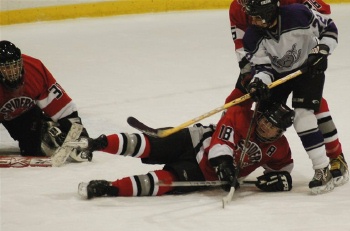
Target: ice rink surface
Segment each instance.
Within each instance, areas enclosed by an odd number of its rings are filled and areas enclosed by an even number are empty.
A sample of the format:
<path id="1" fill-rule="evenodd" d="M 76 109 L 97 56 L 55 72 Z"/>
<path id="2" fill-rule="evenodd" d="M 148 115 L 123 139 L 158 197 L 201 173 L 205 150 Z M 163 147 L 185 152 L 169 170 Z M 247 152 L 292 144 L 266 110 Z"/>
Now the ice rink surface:
<path id="1" fill-rule="evenodd" d="M 46 22 L 6 26 L 1 27 L 1 40 L 11 40 L 26 54 L 41 59 L 77 104 L 84 124 L 93 138 L 103 133 L 108 134 L 118 132 L 138 132 L 126 124 L 127 116 L 134 116 L 153 127 L 176 126 L 222 105 L 225 98 L 233 88 L 239 72 L 231 36 L 227 10 L 179 12 Z M 142 165 L 139 160 L 96 152 L 92 163 L 68 164 L 59 168 L 0 169 L 1 182 L 0 187 L 0 231 L 7 231 L 96 231 L 139 231 L 143 230 L 162 231 L 262 230 L 275 231 L 291 231 L 350 230 L 350 183 L 336 189 L 331 193 L 315 196 L 310 194 L 308 183 L 314 174 L 311 163 L 292 127 L 286 133 L 292 149 L 295 167 L 292 173 L 293 191 L 281 193 L 264 193 L 252 186 L 244 186 L 234 194 L 234 200 L 225 209 L 221 209 L 221 199 L 227 193 L 219 189 L 179 196 L 146 197 L 138 198 L 100 198 L 89 201 L 81 200 L 76 193 L 79 182 L 95 179 L 115 180 L 125 176 L 143 174 L 163 166 Z M 350 32 L 347 18 L 350 5 L 332 5 L 332 16 L 339 29 L 339 44 L 334 53 L 330 56 L 324 95 L 328 102 L 339 133 L 346 159 L 350 162 L 349 107 L 350 89 L 349 68 Z M 17 145 L 1 126 L 0 131 L 0 149 L 16 149 Z M 217 114 L 201 122 L 205 124 L 215 123 L 221 115 Z M 263 171 L 255 171 L 248 179 L 253 180 Z"/>

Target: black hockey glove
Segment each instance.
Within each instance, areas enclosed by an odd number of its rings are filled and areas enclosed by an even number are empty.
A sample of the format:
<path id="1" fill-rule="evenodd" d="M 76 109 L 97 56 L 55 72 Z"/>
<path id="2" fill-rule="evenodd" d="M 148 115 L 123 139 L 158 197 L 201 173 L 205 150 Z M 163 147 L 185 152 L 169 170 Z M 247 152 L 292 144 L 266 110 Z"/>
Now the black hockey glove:
<path id="1" fill-rule="evenodd" d="M 322 74 L 326 71 L 328 64 L 327 58 L 329 54 L 329 50 L 330 50 L 328 46 L 324 44 L 320 44 L 318 45 L 312 49 L 308 56 L 307 62 L 308 70 L 309 74 L 312 78 Z"/>
<path id="2" fill-rule="evenodd" d="M 73 123 L 75 123 L 82 124 L 81 119 L 77 114 L 77 112 L 73 112 L 72 114 L 66 117 L 62 118 L 57 121 L 59 125 L 59 127 L 64 133 L 68 133 L 70 130 Z"/>
<path id="3" fill-rule="evenodd" d="M 258 177 L 257 180 L 256 187 L 257 187 L 263 191 L 269 192 L 286 191 L 290 191 L 292 188 L 292 180 L 291 176 L 288 172 L 284 171 L 280 172 L 271 172 Z"/>
<path id="4" fill-rule="evenodd" d="M 58 119 L 59 126 L 57 127 L 67 134 L 70 130 L 72 125 L 74 123 L 82 124 L 81 119 L 76 112 L 72 112 L 74 113 L 66 117 L 59 120 Z M 81 162 L 85 160 L 91 161 L 93 157 L 93 153 L 91 151 L 87 150 L 76 150 L 74 154 L 73 152 L 70 156 L 72 158 L 76 161 L 79 162 Z M 89 138 L 89 135 L 86 129 L 84 127 L 80 136 L 81 137 Z"/>
<path id="5" fill-rule="evenodd" d="M 226 181 L 230 183 L 222 186 L 222 188 L 226 191 L 230 191 L 230 188 L 233 187 L 237 188 L 240 186 L 239 185 L 236 178 L 235 171 L 236 170 L 233 164 L 233 158 L 229 156 L 220 156 L 222 157 L 217 157 L 210 160 L 211 165 L 213 166 L 217 174 L 220 181 Z"/>
<path id="6" fill-rule="evenodd" d="M 66 117 L 61 119 L 56 123 L 51 121 L 46 123 L 43 127 L 44 133 L 46 129 L 46 131 L 51 138 L 54 143 L 58 146 L 61 146 L 64 142 L 67 135 L 70 129 L 71 129 L 72 123 L 77 123 L 81 124 L 81 120 L 80 117 L 78 117 L 70 118 Z M 88 138 L 88 135 L 85 129 L 84 129 L 81 136 L 87 136 Z"/>
<path id="7" fill-rule="evenodd" d="M 256 102 L 260 100 L 265 100 L 269 98 L 270 96 L 270 90 L 266 84 L 260 79 L 258 78 L 254 78 L 252 82 L 248 84 L 247 91 L 250 95 L 252 99 Z"/>
<path id="8" fill-rule="evenodd" d="M 62 130 L 57 126 L 52 126 L 48 128 L 47 132 L 57 147 L 62 146 L 66 138 L 67 134 L 67 133 L 62 132 Z"/>
<path id="9" fill-rule="evenodd" d="M 87 161 L 85 160 L 91 161 L 93 157 L 93 155 L 92 151 L 88 150 L 76 150 L 75 154 L 71 154 L 70 157 L 76 161 L 78 162 Z M 60 120 L 59 119 L 60 127 L 65 128 L 69 127 L 68 133 L 73 123 L 75 123 L 82 124 L 81 119 L 79 116 L 75 116 L 77 117 L 68 118 L 64 118 Z M 80 137 L 89 138 L 89 135 L 85 127 L 84 127 L 80 136 Z"/>

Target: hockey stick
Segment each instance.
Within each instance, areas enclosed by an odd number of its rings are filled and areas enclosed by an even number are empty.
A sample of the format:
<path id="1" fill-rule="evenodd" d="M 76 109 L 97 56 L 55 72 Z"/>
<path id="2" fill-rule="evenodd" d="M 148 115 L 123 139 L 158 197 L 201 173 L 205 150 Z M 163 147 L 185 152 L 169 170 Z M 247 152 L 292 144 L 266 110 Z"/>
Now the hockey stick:
<path id="1" fill-rule="evenodd" d="M 232 201 L 233 196 L 235 191 L 235 186 L 237 182 L 237 178 L 239 174 L 239 171 L 242 166 L 243 161 L 248 148 L 248 143 L 252 132 L 252 128 L 255 120 L 259 105 L 260 105 L 260 101 L 258 101 L 255 106 L 252 118 L 250 122 L 250 123 L 245 141 L 244 142 L 244 146 L 238 163 L 236 167 L 235 174 L 236 177 L 235 177 L 234 181 L 231 186 L 229 193 L 222 199 L 222 205 L 224 209 L 225 207 L 225 205 Z"/>
<path id="2" fill-rule="evenodd" d="M 133 117 L 128 117 L 127 121 L 129 125 L 141 131 L 150 136 L 163 138 L 175 133 L 182 129 L 187 127 L 195 123 L 213 115 L 226 109 L 245 101 L 250 98 L 251 98 L 250 94 L 245 94 L 243 96 L 223 105 L 223 106 L 214 109 L 202 115 L 192 119 L 184 123 L 172 128 L 164 129 L 157 129 L 151 128 L 141 122 Z M 302 74 L 306 72 L 307 68 L 303 68 L 290 74 L 282 78 L 275 81 L 268 85 L 268 88 L 271 89 Z"/>
<path id="3" fill-rule="evenodd" d="M 226 181 L 174 181 L 170 183 L 166 183 L 162 181 L 160 181 L 156 184 L 159 186 L 179 187 L 193 186 L 197 187 L 206 186 L 214 186 L 212 187 L 228 184 L 228 182 Z"/>
<path id="4" fill-rule="evenodd" d="M 190 186 L 199 187 L 205 186 L 210 187 L 214 187 L 224 185 L 229 183 L 226 181 L 174 181 L 170 183 L 166 183 L 161 181 L 157 183 L 158 186 L 162 186 L 177 187 L 192 187 Z M 246 184 L 254 184 L 258 181 L 244 181 L 241 183 Z"/>

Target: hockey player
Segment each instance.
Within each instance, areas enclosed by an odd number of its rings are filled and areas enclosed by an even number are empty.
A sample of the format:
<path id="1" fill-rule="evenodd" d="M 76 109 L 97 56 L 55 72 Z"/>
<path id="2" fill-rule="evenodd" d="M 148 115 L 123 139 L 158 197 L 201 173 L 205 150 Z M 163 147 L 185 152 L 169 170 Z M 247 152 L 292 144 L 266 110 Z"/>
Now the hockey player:
<path id="1" fill-rule="evenodd" d="M 319 111 L 325 77 L 324 73 L 327 68 L 327 58 L 334 50 L 337 44 L 337 28 L 332 19 L 315 11 L 310 11 L 305 5 L 297 4 L 278 7 L 278 0 L 249 0 L 245 5 L 246 12 L 251 18 L 251 26 L 247 29 L 243 39 L 244 47 L 253 69 L 253 77 L 247 88 L 254 100 L 265 100 L 285 102 L 292 91 L 292 105 L 295 109 L 295 116 L 294 127 L 309 157 L 312 161 L 315 174 L 309 184 L 311 191 L 315 193 L 329 192 L 333 187 L 333 179 L 329 169 L 329 161 L 326 155 L 326 151 L 322 134 L 318 127 L 317 119 L 314 113 Z M 267 84 L 299 69 L 304 69 L 305 65 L 308 71 L 300 76 L 269 91 Z M 336 186 L 343 184 L 349 180 L 347 166 L 344 158 L 342 154 L 338 158 L 340 166 L 338 170 L 340 174 L 334 178 Z"/>
<path id="2" fill-rule="evenodd" d="M 69 96 L 57 82 L 40 60 L 34 58 L 21 53 L 21 50 L 12 43 L 3 39 L 0 43 L 0 122 L 7 130 L 13 139 L 18 141 L 21 155 L 26 156 L 51 156 L 64 140 L 71 127 L 72 123 L 77 123 L 82 124 L 75 104 Z M 93 154 L 89 153 L 73 152 L 70 156 L 76 161 L 82 161 L 91 160 Z M 86 129 L 82 135 L 88 136 Z"/>
<path id="3" fill-rule="evenodd" d="M 93 180 L 88 183 L 79 183 L 79 194 L 89 199 L 94 197 L 107 196 L 158 196 L 168 193 L 182 193 L 191 192 L 199 189 L 199 187 L 176 187 L 159 185 L 159 183 L 170 184 L 175 181 L 206 181 L 219 180 L 227 181 L 230 183 L 223 186 L 225 190 L 229 190 L 232 184 L 236 183 L 235 166 L 240 168 L 238 178 L 243 178 L 261 166 L 265 168 L 264 174 L 258 178 L 256 186 L 264 191 L 288 191 L 292 189 L 292 179 L 290 173 L 293 167 L 289 145 L 282 133 L 293 123 L 294 111 L 282 104 L 273 104 L 255 119 L 253 125 L 247 152 L 244 156 L 242 163 L 238 164 L 252 118 L 250 107 L 238 105 L 230 108 L 225 115 L 219 122 L 216 129 L 212 125 L 208 127 L 200 125 L 184 129 L 170 136 L 163 138 L 156 138 L 141 134 L 134 134 L 120 133 L 106 136 L 102 135 L 96 139 L 89 139 L 87 148 L 91 151 L 98 150 L 113 154 L 140 158 L 144 164 L 165 164 L 163 169 L 150 172 L 146 174 L 127 177 L 113 181 L 99 180 Z"/>
<path id="4" fill-rule="evenodd" d="M 243 37 L 247 28 L 251 22 L 251 18 L 245 13 L 245 8 L 244 6 L 247 0 L 236 0 L 231 3 L 229 13 L 231 27 L 232 37 L 234 41 L 236 54 L 239 64 L 240 69 L 241 69 L 239 77 L 236 84 L 236 87 L 226 99 L 226 103 L 227 103 L 247 93 L 246 88 L 252 77 L 250 73 L 250 64 L 245 57 L 245 52 L 243 48 Z M 341 162 L 345 162 L 341 144 L 339 140 L 337 130 L 330 113 L 327 101 L 322 97 L 319 110 L 314 112 L 318 121 L 318 127 L 322 133 L 324 140 L 327 155 L 330 159 L 331 168 L 330 170 L 332 175 L 336 180 L 340 177 L 341 178 L 344 171 L 344 166 Z M 321 0 L 279 0 L 280 6 L 298 3 L 306 5 L 310 9 L 314 10 L 326 15 L 330 15 L 331 13 L 330 5 L 329 5 Z"/>

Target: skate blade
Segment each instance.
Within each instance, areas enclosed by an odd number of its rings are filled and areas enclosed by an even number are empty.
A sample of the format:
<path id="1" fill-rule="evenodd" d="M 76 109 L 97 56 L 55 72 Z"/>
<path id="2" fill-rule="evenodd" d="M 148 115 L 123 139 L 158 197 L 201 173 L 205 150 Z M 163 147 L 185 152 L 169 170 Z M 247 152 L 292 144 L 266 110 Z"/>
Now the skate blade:
<path id="1" fill-rule="evenodd" d="M 87 190 L 88 183 L 84 182 L 80 182 L 82 183 L 79 183 L 78 188 L 78 195 L 83 199 L 88 199 L 88 195 Z"/>
<path id="2" fill-rule="evenodd" d="M 332 191 L 334 188 L 335 187 L 333 179 L 331 180 L 325 185 L 317 187 L 311 188 L 311 193 L 315 195 L 322 194 Z"/>
<path id="3" fill-rule="evenodd" d="M 347 170 L 344 174 L 344 175 L 337 177 L 333 178 L 334 183 L 335 187 L 341 186 L 348 182 L 349 180 L 349 173 Z"/>

